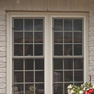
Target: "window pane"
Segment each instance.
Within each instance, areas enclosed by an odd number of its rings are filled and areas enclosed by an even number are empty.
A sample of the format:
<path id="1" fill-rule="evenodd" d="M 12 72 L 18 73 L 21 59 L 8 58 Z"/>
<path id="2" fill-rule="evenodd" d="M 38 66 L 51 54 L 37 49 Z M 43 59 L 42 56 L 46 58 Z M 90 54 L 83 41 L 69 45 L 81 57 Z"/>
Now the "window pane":
<path id="1" fill-rule="evenodd" d="M 77 32 L 75 33 L 74 34 L 74 43 L 82 43 L 82 32 Z"/>
<path id="2" fill-rule="evenodd" d="M 33 30 L 33 19 L 25 19 L 25 30 Z"/>
<path id="3" fill-rule="evenodd" d="M 61 71 L 55 71 L 54 74 L 54 82 L 63 82 L 63 72 Z"/>
<path id="4" fill-rule="evenodd" d="M 54 69 L 63 69 L 63 59 L 54 59 Z"/>
<path id="5" fill-rule="evenodd" d="M 54 19 L 54 30 L 57 31 L 63 30 L 63 20 L 61 19 Z"/>
<path id="6" fill-rule="evenodd" d="M 23 30 L 23 19 L 14 19 L 14 30 Z"/>
<path id="7" fill-rule="evenodd" d="M 64 55 L 72 55 L 72 45 L 71 44 L 68 44 L 64 45 Z"/>
<path id="8" fill-rule="evenodd" d="M 54 43 L 62 43 L 63 41 L 63 33 L 61 32 L 54 32 Z"/>
<path id="9" fill-rule="evenodd" d="M 29 59 L 25 60 L 25 70 L 33 70 L 34 68 L 33 59 Z"/>
<path id="10" fill-rule="evenodd" d="M 63 45 L 54 45 L 54 55 L 63 55 Z"/>
<path id="11" fill-rule="evenodd" d="M 54 83 L 54 94 L 63 94 L 63 84 L 59 83 Z"/>
<path id="12" fill-rule="evenodd" d="M 41 32 L 37 32 L 33 34 L 35 35 L 34 38 L 35 36 L 34 42 L 37 43 L 43 43 L 43 33 Z"/>
<path id="13" fill-rule="evenodd" d="M 74 22 L 74 31 L 82 31 L 82 19 L 75 19 Z"/>
<path id="14" fill-rule="evenodd" d="M 14 62 L 14 70 L 23 70 L 23 60 L 21 59 L 15 59 Z"/>
<path id="15" fill-rule="evenodd" d="M 73 59 L 64 59 L 64 69 L 73 69 Z"/>
<path id="16" fill-rule="evenodd" d="M 23 56 L 23 45 L 14 45 L 14 55 L 17 56 Z"/>
<path id="17" fill-rule="evenodd" d="M 34 30 L 43 30 L 43 19 L 35 19 L 34 22 Z"/>
<path id="18" fill-rule="evenodd" d="M 26 31 L 25 36 L 25 43 L 33 43 L 33 33 L 28 32 L 28 34 Z"/>
<path id="19" fill-rule="evenodd" d="M 32 56 L 33 54 L 33 45 L 25 45 L 25 55 L 28 56 Z"/>
<path id="20" fill-rule="evenodd" d="M 65 32 L 64 35 L 64 43 L 72 43 L 72 32 Z"/>
<path id="21" fill-rule="evenodd" d="M 21 32 L 14 32 L 14 43 L 23 43 L 23 33 Z"/>
<path id="22" fill-rule="evenodd" d="M 64 30 L 67 31 L 72 31 L 72 20 L 70 19 L 65 19 L 64 22 Z"/>

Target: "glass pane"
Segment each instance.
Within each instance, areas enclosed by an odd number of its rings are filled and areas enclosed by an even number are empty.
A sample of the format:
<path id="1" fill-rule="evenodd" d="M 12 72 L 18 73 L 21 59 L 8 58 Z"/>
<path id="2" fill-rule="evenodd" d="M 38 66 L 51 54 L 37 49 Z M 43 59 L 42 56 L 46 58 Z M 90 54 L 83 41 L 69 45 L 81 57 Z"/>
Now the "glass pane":
<path id="1" fill-rule="evenodd" d="M 35 93 L 36 92 L 35 94 L 44 94 L 44 84 L 35 84 L 36 89 Z"/>
<path id="2" fill-rule="evenodd" d="M 74 59 L 74 69 L 83 69 L 83 59 Z"/>
<path id="3" fill-rule="evenodd" d="M 43 19 L 35 19 L 34 22 L 34 30 L 43 30 Z"/>
<path id="4" fill-rule="evenodd" d="M 82 33 L 81 32 L 78 32 L 74 33 L 74 43 L 82 43 Z"/>
<path id="5" fill-rule="evenodd" d="M 74 55 L 82 55 L 82 45 L 77 44 L 75 45 L 74 46 Z"/>
<path id="6" fill-rule="evenodd" d="M 33 82 L 34 80 L 34 76 L 33 72 L 25 72 L 25 82 Z"/>
<path id="7" fill-rule="evenodd" d="M 64 74 L 64 81 L 73 81 L 73 72 L 71 71 L 65 71 Z"/>
<path id="8" fill-rule="evenodd" d="M 25 87 L 25 94 L 34 94 L 34 85 L 32 84 L 26 84 Z"/>
<path id="9" fill-rule="evenodd" d="M 34 38 L 35 38 L 34 41 L 36 43 L 43 43 L 43 33 L 42 32 L 38 32 L 33 34 L 35 35 Z"/>
<path id="10" fill-rule="evenodd" d="M 64 59 L 64 69 L 73 69 L 73 59 Z"/>
<path id="11" fill-rule="evenodd" d="M 68 44 L 64 45 L 64 55 L 72 55 L 72 45 L 71 44 Z"/>
<path id="12" fill-rule="evenodd" d="M 35 45 L 35 55 L 43 55 L 43 45 Z"/>
<path id="13" fill-rule="evenodd" d="M 25 43 L 33 43 L 33 33 L 28 32 L 28 34 L 26 31 L 25 36 Z"/>
<path id="14" fill-rule="evenodd" d="M 61 19 L 54 19 L 54 30 L 57 31 L 63 30 L 63 20 Z"/>
<path id="15" fill-rule="evenodd" d="M 63 82 L 63 72 L 61 71 L 55 71 L 54 74 L 54 82 Z"/>
<path id="16" fill-rule="evenodd" d="M 33 19 L 25 19 L 25 30 L 33 30 Z"/>
<path id="17" fill-rule="evenodd" d="M 33 45 L 25 45 L 25 55 L 28 56 L 32 56 L 33 54 Z"/>
<path id="18" fill-rule="evenodd" d="M 25 70 L 33 70 L 34 68 L 33 60 L 32 59 L 28 59 L 26 60 L 25 61 Z"/>
<path id="19" fill-rule="evenodd" d="M 44 72 L 42 71 L 38 71 L 36 72 L 35 73 L 35 81 L 38 82 L 44 82 Z"/>
<path id="20" fill-rule="evenodd" d="M 14 80 L 15 84 L 17 82 L 23 82 L 23 72 L 14 72 Z"/>
<path id="21" fill-rule="evenodd" d="M 14 43 L 23 43 L 23 33 L 21 32 L 14 32 Z"/>
<path id="22" fill-rule="evenodd" d="M 35 62 L 35 69 L 37 70 L 41 70 L 39 69 L 43 70 L 44 68 L 44 60 L 42 59 L 36 59 Z"/>
<path id="23" fill-rule="evenodd" d="M 23 30 L 23 19 L 14 19 L 14 30 Z"/>
<path id="24" fill-rule="evenodd" d="M 74 31 L 82 31 L 82 19 L 75 19 L 74 22 Z"/>
<path id="25" fill-rule="evenodd" d="M 14 70 L 23 70 L 23 60 L 21 59 L 15 59 L 14 62 Z"/>
<path id="26" fill-rule="evenodd" d="M 75 71 L 74 74 L 74 80 L 77 81 L 83 81 L 83 71 Z"/>
<path id="27" fill-rule="evenodd" d="M 63 94 L 63 84 L 59 83 L 54 83 L 54 94 Z"/>
<path id="28" fill-rule="evenodd" d="M 72 32 L 65 32 L 64 35 L 64 43 L 72 43 Z"/>
<path id="29" fill-rule="evenodd" d="M 63 41 L 63 33 L 61 32 L 54 32 L 54 43 L 62 43 Z"/>
<path id="30" fill-rule="evenodd" d="M 54 55 L 63 55 L 63 45 L 54 45 Z"/>
<path id="31" fill-rule="evenodd" d="M 70 19 L 65 19 L 64 22 L 64 30 L 67 31 L 72 31 L 72 20 Z"/>
<path id="32" fill-rule="evenodd" d="M 63 59 L 54 59 L 54 69 L 63 69 Z"/>
<path id="33" fill-rule="evenodd" d="M 14 87 L 14 94 L 24 94 L 23 85 L 21 84 L 15 84 Z"/>
<path id="34" fill-rule="evenodd" d="M 14 55 L 17 56 L 23 56 L 23 45 L 14 45 Z"/>

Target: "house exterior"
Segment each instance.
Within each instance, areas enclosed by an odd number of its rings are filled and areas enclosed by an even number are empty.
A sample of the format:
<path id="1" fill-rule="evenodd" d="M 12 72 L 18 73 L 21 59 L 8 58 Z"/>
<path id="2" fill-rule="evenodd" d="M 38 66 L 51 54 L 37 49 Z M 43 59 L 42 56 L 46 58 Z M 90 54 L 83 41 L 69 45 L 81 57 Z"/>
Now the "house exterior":
<path id="1" fill-rule="evenodd" d="M 89 75 L 91 75 L 92 84 L 94 84 L 94 0 L 0 0 L 0 94 L 67 94 L 67 86 L 70 84 L 75 84 L 79 85 L 85 82 L 89 82 Z"/>

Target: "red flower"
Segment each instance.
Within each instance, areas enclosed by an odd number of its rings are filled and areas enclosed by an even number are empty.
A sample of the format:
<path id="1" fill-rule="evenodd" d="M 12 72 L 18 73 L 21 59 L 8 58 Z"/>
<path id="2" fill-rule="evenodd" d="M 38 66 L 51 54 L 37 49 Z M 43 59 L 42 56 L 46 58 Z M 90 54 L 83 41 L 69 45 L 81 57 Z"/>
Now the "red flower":
<path id="1" fill-rule="evenodd" d="M 91 94 L 93 91 L 93 89 L 89 89 L 89 93 Z"/>

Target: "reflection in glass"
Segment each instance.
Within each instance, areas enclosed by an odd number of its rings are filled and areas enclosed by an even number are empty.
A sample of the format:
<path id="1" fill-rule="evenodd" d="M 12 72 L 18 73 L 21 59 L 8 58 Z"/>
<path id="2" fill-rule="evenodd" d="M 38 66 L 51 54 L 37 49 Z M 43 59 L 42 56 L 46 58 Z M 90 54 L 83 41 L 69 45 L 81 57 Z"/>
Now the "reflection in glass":
<path id="1" fill-rule="evenodd" d="M 62 43 L 63 41 L 63 32 L 54 32 L 54 43 Z"/>
<path id="2" fill-rule="evenodd" d="M 17 56 L 23 56 L 23 45 L 14 45 L 14 55 Z"/>
<path id="3" fill-rule="evenodd" d="M 44 60 L 42 59 L 35 59 L 35 69 L 38 70 L 43 70 L 44 68 Z"/>
<path id="4" fill-rule="evenodd" d="M 14 70 L 23 70 L 23 60 L 21 59 L 15 59 L 14 62 Z"/>
<path id="5" fill-rule="evenodd" d="M 77 32 L 75 33 L 74 34 L 74 43 L 82 43 L 82 32 Z"/>
<path id="6" fill-rule="evenodd" d="M 76 44 L 74 46 L 74 55 L 82 55 L 82 45 Z"/>
<path id="7" fill-rule="evenodd" d="M 36 71 L 35 74 L 35 82 L 44 82 L 44 72 L 42 71 Z"/>
<path id="8" fill-rule="evenodd" d="M 31 59 L 26 59 L 25 62 L 25 70 L 33 70 L 34 68 L 33 60 Z"/>
<path id="9" fill-rule="evenodd" d="M 54 59 L 54 69 L 63 69 L 63 59 Z"/>
<path id="10" fill-rule="evenodd" d="M 64 31 L 72 31 L 72 20 L 70 19 L 65 19 L 64 22 Z"/>
<path id="11" fill-rule="evenodd" d="M 32 84 L 26 84 L 25 87 L 25 94 L 34 94 L 34 85 Z"/>
<path id="12" fill-rule="evenodd" d="M 72 55 L 72 45 L 70 44 L 65 44 L 64 47 L 64 55 Z"/>
<path id="13" fill-rule="evenodd" d="M 14 72 L 14 80 L 15 84 L 17 82 L 23 82 L 23 72 Z"/>
<path id="14" fill-rule="evenodd" d="M 25 45 L 25 55 L 28 56 L 32 56 L 33 54 L 33 45 Z"/>
<path id="15" fill-rule="evenodd" d="M 41 45 L 35 45 L 34 49 L 35 47 L 35 55 L 40 56 L 38 55 L 43 55 L 43 45 L 39 44 Z"/>
<path id="16" fill-rule="evenodd" d="M 35 19 L 34 22 L 34 30 L 43 30 L 43 19 Z"/>
<path id="17" fill-rule="evenodd" d="M 74 22 L 74 31 L 82 31 L 82 19 L 75 19 Z"/>
<path id="18" fill-rule="evenodd" d="M 44 94 L 44 84 L 35 84 L 36 89 L 35 93 L 36 92 L 35 94 Z"/>
<path id="19" fill-rule="evenodd" d="M 43 43 L 43 33 L 41 32 L 37 32 L 33 34 L 35 35 L 34 38 L 34 42 L 37 43 Z"/>
<path id="20" fill-rule="evenodd" d="M 64 59 L 64 69 L 73 69 L 73 59 Z"/>
<path id="21" fill-rule="evenodd" d="M 14 19 L 14 30 L 23 30 L 23 19 Z"/>
<path id="22" fill-rule="evenodd" d="M 34 80 L 34 76 L 33 72 L 25 72 L 25 82 L 33 82 Z"/>
<path id="23" fill-rule="evenodd" d="M 57 31 L 63 30 L 63 20 L 61 19 L 54 19 L 54 30 Z"/>
<path id="24" fill-rule="evenodd" d="M 73 72 L 71 71 L 65 71 L 64 74 L 64 81 L 73 81 Z M 78 75 L 78 74 L 77 73 L 77 75 Z"/>
<path id="25" fill-rule="evenodd" d="M 74 59 L 74 69 L 83 69 L 83 59 Z"/>
<path id="26" fill-rule="evenodd" d="M 24 94 L 23 85 L 21 84 L 14 84 L 14 94 Z"/>
<path id="27" fill-rule="evenodd" d="M 83 71 L 75 71 L 74 74 L 74 80 L 77 81 L 83 81 Z"/>
<path id="28" fill-rule="evenodd" d="M 54 45 L 54 55 L 63 55 L 63 45 Z"/>
<path id="29" fill-rule="evenodd" d="M 64 43 L 72 43 L 72 32 L 65 32 L 64 35 Z"/>
<path id="30" fill-rule="evenodd" d="M 32 43 L 33 41 L 33 33 L 29 32 L 27 33 L 26 31 L 25 36 L 25 43 Z"/>
<path id="31" fill-rule="evenodd" d="M 63 84 L 59 83 L 54 83 L 54 94 L 63 94 Z"/>
<path id="32" fill-rule="evenodd" d="M 23 43 L 23 33 L 21 32 L 14 32 L 14 43 Z"/>
<path id="33" fill-rule="evenodd" d="M 63 80 L 63 72 L 61 71 L 55 71 L 54 74 L 54 82 L 62 82 Z"/>
<path id="34" fill-rule="evenodd" d="M 25 19 L 25 30 L 33 30 L 33 19 Z"/>

